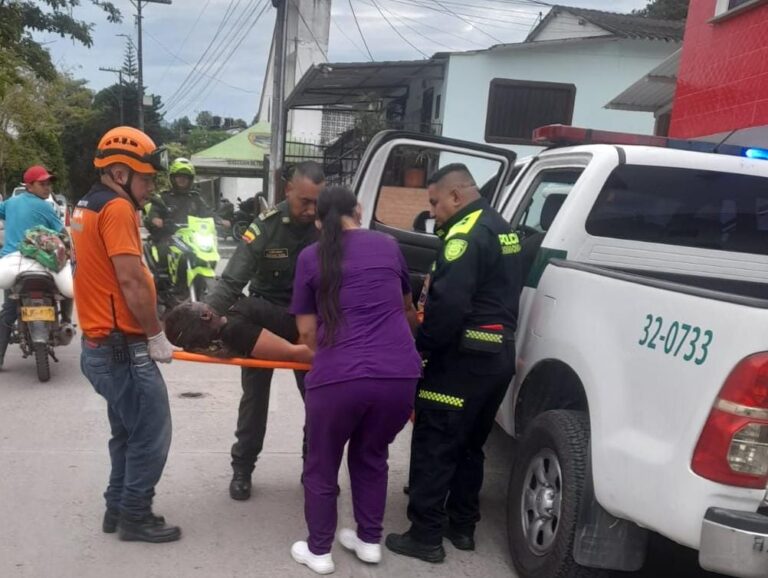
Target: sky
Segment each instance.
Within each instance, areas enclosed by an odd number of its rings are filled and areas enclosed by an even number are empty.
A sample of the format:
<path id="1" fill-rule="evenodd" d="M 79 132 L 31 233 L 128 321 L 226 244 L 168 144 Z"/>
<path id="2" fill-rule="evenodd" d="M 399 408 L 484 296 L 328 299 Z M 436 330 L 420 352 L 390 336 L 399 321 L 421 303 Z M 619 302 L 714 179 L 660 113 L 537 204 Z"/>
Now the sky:
<path id="1" fill-rule="evenodd" d="M 207 110 L 216 115 L 252 120 L 258 109 L 273 30 L 275 11 L 270 0 L 174 0 L 172 5 L 149 3 L 143 7 L 144 82 L 148 93 L 159 95 L 166 104 L 165 119 L 171 121 L 185 115 L 194 121 L 200 111 Z M 333 0 L 328 56 L 330 62 L 354 62 L 396 60 L 422 59 L 438 52 L 482 49 L 498 43 L 522 41 L 541 16 L 549 12 L 548 4 L 538 0 Z M 85 1 L 73 12 L 76 18 L 92 23 L 93 46 L 88 48 L 58 36 L 40 35 L 58 68 L 88 81 L 91 89 L 98 90 L 116 82 L 117 76 L 98 68 L 121 68 L 128 38 L 136 43 L 135 10 L 129 0 L 112 0 L 123 13 L 123 23 L 110 24 L 102 12 Z M 562 0 L 563 5 L 623 12 L 644 7 L 648 0 Z"/>

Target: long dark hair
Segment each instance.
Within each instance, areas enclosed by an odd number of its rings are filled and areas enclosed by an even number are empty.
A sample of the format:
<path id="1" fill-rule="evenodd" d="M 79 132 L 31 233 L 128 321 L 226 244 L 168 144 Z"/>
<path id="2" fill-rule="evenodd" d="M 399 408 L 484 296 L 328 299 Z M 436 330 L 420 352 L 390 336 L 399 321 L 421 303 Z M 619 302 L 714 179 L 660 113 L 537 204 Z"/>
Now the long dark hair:
<path id="1" fill-rule="evenodd" d="M 343 247 L 342 242 L 342 216 L 354 216 L 357 203 L 356 197 L 349 189 L 340 186 L 326 187 L 320 192 L 317 203 L 317 218 L 322 224 L 318 246 L 320 263 L 319 312 L 325 327 L 323 344 L 332 345 L 343 318 L 339 300 L 342 278 Z"/>

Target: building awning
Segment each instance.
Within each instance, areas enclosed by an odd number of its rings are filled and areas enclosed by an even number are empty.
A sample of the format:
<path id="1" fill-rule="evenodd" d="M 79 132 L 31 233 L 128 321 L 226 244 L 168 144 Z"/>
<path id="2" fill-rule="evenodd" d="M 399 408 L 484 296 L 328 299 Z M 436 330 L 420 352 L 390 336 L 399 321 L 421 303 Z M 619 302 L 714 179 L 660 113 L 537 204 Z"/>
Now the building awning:
<path id="1" fill-rule="evenodd" d="M 605 107 L 609 109 L 651 112 L 658 112 L 671 104 L 674 98 L 681 53 L 681 49 L 673 53 L 647 74 L 609 102 Z"/>
<path id="2" fill-rule="evenodd" d="M 323 106 L 341 106 L 346 108 L 367 107 L 373 100 L 392 99 L 406 95 L 410 84 L 415 80 L 442 80 L 444 75 L 444 60 L 431 60 L 358 63 L 321 63 L 313 65 L 304 75 L 287 99 L 287 108 L 297 108 Z"/>

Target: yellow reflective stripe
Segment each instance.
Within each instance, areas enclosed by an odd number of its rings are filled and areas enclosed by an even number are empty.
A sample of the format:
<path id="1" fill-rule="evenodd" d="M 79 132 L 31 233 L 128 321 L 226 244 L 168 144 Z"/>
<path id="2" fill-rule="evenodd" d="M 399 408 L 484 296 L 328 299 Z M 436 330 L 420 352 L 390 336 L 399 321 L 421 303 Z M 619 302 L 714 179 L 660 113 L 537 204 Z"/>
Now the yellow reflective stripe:
<path id="1" fill-rule="evenodd" d="M 464 399 L 436 392 L 420 389 L 418 392 L 418 398 L 436 402 L 455 407 L 463 408 L 464 403 Z"/>
<path id="2" fill-rule="evenodd" d="M 446 241 L 456 234 L 466 234 L 470 232 L 484 210 L 480 209 L 471 213 L 452 226 L 445 238 Z"/>
<path id="3" fill-rule="evenodd" d="M 496 333 L 491 333 L 474 330 L 466 330 L 465 335 L 467 338 L 482 341 L 494 343 L 503 343 L 503 335 Z"/>

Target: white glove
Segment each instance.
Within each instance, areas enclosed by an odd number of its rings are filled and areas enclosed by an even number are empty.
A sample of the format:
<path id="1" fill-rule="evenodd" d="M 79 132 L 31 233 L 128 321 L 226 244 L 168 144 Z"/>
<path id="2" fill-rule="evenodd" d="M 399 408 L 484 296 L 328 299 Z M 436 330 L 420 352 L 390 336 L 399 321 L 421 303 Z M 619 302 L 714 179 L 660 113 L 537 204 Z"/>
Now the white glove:
<path id="1" fill-rule="evenodd" d="M 162 331 L 161 332 L 148 338 L 148 349 L 150 358 L 157 362 L 164 363 L 171 363 L 174 348 Z"/>

